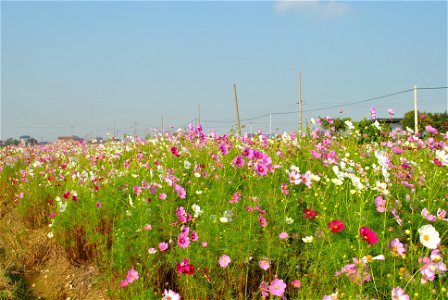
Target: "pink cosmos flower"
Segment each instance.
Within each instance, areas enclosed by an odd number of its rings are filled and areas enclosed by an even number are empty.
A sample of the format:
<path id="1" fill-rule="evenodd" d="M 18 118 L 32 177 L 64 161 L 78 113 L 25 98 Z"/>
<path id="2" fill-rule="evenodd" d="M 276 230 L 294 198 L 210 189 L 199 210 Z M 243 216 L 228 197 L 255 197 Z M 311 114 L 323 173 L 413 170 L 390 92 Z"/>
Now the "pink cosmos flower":
<path id="1" fill-rule="evenodd" d="M 282 279 L 275 278 L 271 283 L 269 287 L 269 290 L 272 296 L 278 296 L 282 297 L 285 291 L 286 285 Z"/>
<path id="2" fill-rule="evenodd" d="M 168 196 L 164 193 L 160 193 L 159 195 L 159 199 L 161 200 L 165 200 L 167 197 Z"/>
<path id="3" fill-rule="evenodd" d="M 435 222 L 437 220 L 437 216 L 430 214 L 427 208 L 426 207 L 421 211 L 421 215 L 427 220 L 431 222 Z"/>
<path id="4" fill-rule="evenodd" d="M 180 155 L 180 153 L 179 153 L 177 148 L 176 147 L 172 147 L 170 150 L 172 154 L 176 156 L 177 157 L 181 156 Z"/>
<path id="5" fill-rule="evenodd" d="M 194 231 L 192 233 L 191 231 L 190 237 L 191 241 L 197 241 L 198 239 L 198 233 Z"/>
<path id="6" fill-rule="evenodd" d="M 430 125 L 426 125 L 426 127 L 425 128 L 427 133 L 431 133 L 436 134 L 438 133 L 438 130 Z"/>
<path id="7" fill-rule="evenodd" d="M 396 256 L 404 256 L 404 255 L 406 251 L 403 245 L 398 238 L 396 238 L 388 243 L 388 249 L 393 252 L 391 253 Z"/>
<path id="8" fill-rule="evenodd" d="M 201 242 L 201 246 L 205 248 L 206 246 L 207 248 L 208 244 L 205 240 L 204 242 Z"/>
<path id="9" fill-rule="evenodd" d="M 182 186 L 175 184 L 174 187 L 175 190 L 179 197 L 179 198 L 184 199 L 185 199 L 186 195 L 186 191 L 185 190 Z"/>
<path id="10" fill-rule="evenodd" d="M 340 220 L 336 219 L 328 223 L 328 228 L 330 228 L 331 232 L 335 233 L 343 230 L 345 226 L 343 222 Z"/>
<path id="11" fill-rule="evenodd" d="M 376 119 L 376 109 L 373 105 L 371 108 L 371 112 L 372 120 L 375 121 Z"/>
<path id="12" fill-rule="evenodd" d="M 54 218 L 56 216 L 56 212 L 51 212 L 50 214 L 50 218 Z"/>
<path id="13" fill-rule="evenodd" d="M 258 216 L 258 221 L 260 225 L 260 226 L 265 227 L 268 225 L 268 224 L 266 220 L 267 219 L 261 216 Z"/>
<path id="14" fill-rule="evenodd" d="M 270 268 L 270 264 L 269 261 L 265 260 L 261 260 L 260 262 L 259 260 L 259 264 L 260 268 L 261 268 L 266 271 L 267 270 Z"/>
<path id="15" fill-rule="evenodd" d="M 279 234 L 279 238 L 283 240 L 287 239 L 288 237 L 288 233 L 284 232 L 282 232 Z"/>
<path id="16" fill-rule="evenodd" d="M 300 288 L 301 284 L 299 280 L 296 279 L 291 282 L 291 286 L 296 289 Z"/>
<path id="17" fill-rule="evenodd" d="M 164 298 L 163 296 L 162 300 L 179 300 L 181 299 L 179 294 L 171 290 L 168 290 L 168 292 L 165 288 L 164 293 Z"/>
<path id="18" fill-rule="evenodd" d="M 178 238 L 178 246 L 182 248 L 187 248 L 189 245 L 190 244 L 189 237 L 183 234 L 180 234 Z"/>
<path id="19" fill-rule="evenodd" d="M 375 232 L 373 231 L 368 227 L 361 227 L 360 230 L 360 235 L 363 240 L 367 241 L 369 245 L 371 245 L 378 242 L 378 239 Z"/>
<path id="20" fill-rule="evenodd" d="M 123 288 L 127 286 L 128 286 L 129 282 L 125 279 L 120 282 L 120 287 Z"/>
<path id="21" fill-rule="evenodd" d="M 268 290 L 269 290 L 266 282 L 264 281 L 260 284 L 259 288 L 261 292 L 263 298 L 264 297 L 268 297 L 269 295 Z"/>
<path id="22" fill-rule="evenodd" d="M 260 163 L 258 163 L 256 167 L 256 173 L 261 176 L 263 176 L 267 175 L 268 168 L 267 165 Z"/>
<path id="23" fill-rule="evenodd" d="M 233 165 L 238 168 L 242 168 L 243 167 L 245 162 L 243 158 L 239 155 L 232 161 L 232 163 Z"/>
<path id="24" fill-rule="evenodd" d="M 139 196 L 141 194 L 142 190 L 142 188 L 140 186 L 136 185 L 133 187 L 133 191 L 135 195 Z"/>
<path id="25" fill-rule="evenodd" d="M 168 249 L 168 244 L 164 242 L 160 242 L 162 243 L 159 243 L 159 247 L 160 251 L 164 251 Z"/>
<path id="26" fill-rule="evenodd" d="M 407 300 L 411 299 L 409 297 L 401 287 L 398 286 L 392 289 L 392 300 Z"/>
<path id="27" fill-rule="evenodd" d="M 391 117 L 394 116 L 394 112 L 393 109 L 389 108 L 387 109 L 389 110 L 387 110 L 389 114 Z"/>
<path id="28" fill-rule="evenodd" d="M 241 192 L 238 192 L 234 193 L 234 194 L 229 201 L 229 203 L 238 203 L 239 200 L 241 196 Z"/>
<path id="29" fill-rule="evenodd" d="M 336 300 L 340 299 L 338 297 L 338 293 L 336 292 L 337 293 L 333 293 L 330 295 L 324 295 L 322 299 L 323 300 Z"/>
<path id="30" fill-rule="evenodd" d="M 219 264 L 221 268 L 226 268 L 229 264 L 231 261 L 230 257 L 226 255 L 222 255 L 219 259 Z"/>
<path id="31" fill-rule="evenodd" d="M 288 195 L 289 193 L 288 186 L 285 182 L 285 184 L 282 184 L 281 187 L 281 191 L 284 195 Z"/>
<path id="32" fill-rule="evenodd" d="M 138 272 L 132 268 L 132 269 L 128 271 L 128 273 L 126 277 L 126 280 L 129 282 L 127 283 L 132 283 L 134 281 L 139 279 Z"/>
<path id="33" fill-rule="evenodd" d="M 375 198 L 376 211 L 377 210 L 379 212 L 385 212 L 386 208 L 386 203 L 388 203 L 384 199 L 382 195 L 380 195 Z"/>
<path id="34" fill-rule="evenodd" d="M 399 226 L 402 226 L 402 220 L 398 214 L 396 209 L 395 208 L 391 208 L 390 211 L 396 220 Z"/>
<path id="35" fill-rule="evenodd" d="M 445 221 L 448 221 L 448 219 L 446 218 L 445 218 L 447 213 L 446 211 L 440 208 L 438 208 L 437 213 L 437 219 Z"/>
<path id="36" fill-rule="evenodd" d="M 316 217 L 317 213 L 316 211 L 309 209 L 304 209 L 304 217 L 307 218 L 311 218 Z"/>
<path id="37" fill-rule="evenodd" d="M 145 224 L 143 228 L 145 231 L 149 231 L 152 230 L 152 226 L 149 224 Z"/>

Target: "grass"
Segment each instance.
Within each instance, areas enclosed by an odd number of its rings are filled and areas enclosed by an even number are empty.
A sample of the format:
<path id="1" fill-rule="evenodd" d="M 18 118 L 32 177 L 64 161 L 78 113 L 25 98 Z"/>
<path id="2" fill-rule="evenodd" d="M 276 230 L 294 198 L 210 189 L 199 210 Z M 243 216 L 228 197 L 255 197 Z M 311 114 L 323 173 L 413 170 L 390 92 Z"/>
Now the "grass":
<path id="1" fill-rule="evenodd" d="M 97 146 L 84 143 L 10 147 L 1 150 L 1 184 L 13 187 L 8 197 L 2 196 L 5 207 L 17 209 L 25 225 L 33 229 L 46 230 L 49 242 L 55 242 L 63 249 L 68 260 L 77 267 L 93 263 L 99 271 L 98 285 L 107 289 L 108 297 L 115 299 L 159 299 L 170 289 L 185 299 L 258 299 L 263 296 L 274 298 L 284 295 L 291 299 L 321 299 L 325 297 L 373 299 L 389 298 L 402 290 L 412 298 L 441 299 L 448 297 L 446 289 L 446 268 L 442 261 L 446 254 L 448 223 L 442 213 L 448 206 L 447 135 L 434 134 L 419 138 L 408 132 L 382 132 L 375 123 L 365 128 L 347 130 L 344 134 L 330 133 L 317 129 L 308 132 L 307 137 L 297 137 L 293 134 L 278 135 L 269 139 L 262 135 L 252 138 L 233 136 L 204 135 L 200 127 L 173 133 L 160 134 L 145 140 L 130 137 L 121 142 L 111 141 Z M 440 236 L 440 241 L 433 250 L 421 243 L 418 229 L 427 224 L 432 225 Z M 344 229 L 333 233 L 327 225 L 334 220 L 340 220 Z M 379 240 L 360 235 L 360 227 L 369 227 Z M 389 245 L 395 238 L 404 248 L 403 253 Z M 218 262 L 226 254 L 231 260 L 227 267 Z M 295 280 L 300 280 L 300 289 L 290 285 Z M 261 260 L 270 266 L 264 269 L 260 267 Z M 429 211 L 426 217 L 421 214 L 425 207 Z M 429 241 L 438 238 L 430 234 Z"/>

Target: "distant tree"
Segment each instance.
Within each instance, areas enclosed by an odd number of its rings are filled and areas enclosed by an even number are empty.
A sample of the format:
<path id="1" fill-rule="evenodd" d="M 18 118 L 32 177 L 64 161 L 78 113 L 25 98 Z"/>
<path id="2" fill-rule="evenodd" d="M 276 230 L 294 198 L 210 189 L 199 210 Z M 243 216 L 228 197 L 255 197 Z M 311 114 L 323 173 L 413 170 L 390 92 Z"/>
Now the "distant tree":
<path id="1" fill-rule="evenodd" d="M 17 145 L 21 142 L 19 140 L 11 138 L 8 138 L 4 143 L 5 146 L 16 145 Z"/>
<path id="2" fill-rule="evenodd" d="M 424 132 L 427 125 L 430 125 L 435 128 L 440 132 L 448 132 L 448 112 L 438 113 L 430 113 L 417 111 L 418 119 L 418 128 L 419 132 Z M 409 111 L 405 113 L 403 118 L 401 122 L 403 130 L 408 127 L 414 130 L 415 126 L 414 118 L 414 111 Z"/>
<path id="3" fill-rule="evenodd" d="M 322 123 L 322 128 L 328 130 L 329 130 L 334 127 L 335 131 L 343 131 L 347 129 L 347 125 L 345 123 L 346 121 L 350 121 L 353 122 L 352 119 L 347 117 L 343 118 L 339 118 L 332 119 L 332 125 L 326 118 L 320 117 L 319 117 Z"/>
<path id="4" fill-rule="evenodd" d="M 38 144 L 38 141 L 34 138 L 30 138 L 27 142 L 27 144 L 33 146 Z"/>

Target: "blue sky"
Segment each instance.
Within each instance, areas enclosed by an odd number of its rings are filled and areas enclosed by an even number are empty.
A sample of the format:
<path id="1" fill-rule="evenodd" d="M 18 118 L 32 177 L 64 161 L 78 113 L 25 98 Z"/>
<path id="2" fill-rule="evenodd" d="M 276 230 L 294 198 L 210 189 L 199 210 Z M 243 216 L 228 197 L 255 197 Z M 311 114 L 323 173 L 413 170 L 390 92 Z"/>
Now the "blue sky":
<path id="1" fill-rule="evenodd" d="M 163 115 L 164 128 L 184 126 L 197 118 L 200 104 L 202 123 L 206 130 L 214 129 L 224 134 L 235 122 L 233 83 L 237 85 L 241 119 L 246 132 L 257 129 L 287 131 L 297 129 L 297 76 L 299 69 L 302 75 L 303 116 L 307 122 L 313 116 L 349 116 L 356 120 L 369 116 L 371 105 L 376 106 L 380 117 L 387 117 L 387 108 L 394 108 L 397 117 L 413 108 L 412 92 L 370 102 L 347 106 L 342 105 L 412 88 L 415 84 L 420 87 L 447 86 L 447 1 L 415 1 L 381 2 L 351 1 L 347 2 L 315 1 L 277 2 L 260 1 L 143 2 L 29 2 L 1 1 L 1 139 L 28 134 L 39 140 L 54 140 L 57 136 L 75 134 L 85 137 L 104 136 L 117 128 L 119 136 L 136 130 L 140 136 L 153 127 L 161 127 Z M 421 111 L 444 112 L 448 107 L 447 90 L 418 90 Z M 313 110 L 337 105 L 331 109 Z"/>

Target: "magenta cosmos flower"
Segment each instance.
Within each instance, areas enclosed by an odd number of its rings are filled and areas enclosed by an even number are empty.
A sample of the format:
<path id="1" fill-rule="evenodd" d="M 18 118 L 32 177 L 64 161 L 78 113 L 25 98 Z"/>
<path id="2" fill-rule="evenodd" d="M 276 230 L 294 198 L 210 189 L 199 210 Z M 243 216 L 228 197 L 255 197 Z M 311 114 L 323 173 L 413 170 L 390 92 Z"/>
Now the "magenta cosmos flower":
<path id="1" fill-rule="evenodd" d="M 160 251 L 164 251 L 168 249 L 168 244 L 164 242 L 160 242 L 162 243 L 159 243 L 159 247 Z"/>
<path id="2" fill-rule="evenodd" d="M 345 226 L 343 222 L 340 220 L 336 219 L 328 223 L 328 227 L 331 231 L 331 232 L 335 233 L 343 230 Z"/>
<path id="3" fill-rule="evenodd" d="M 271 283 L 269 287 L 269 290 L 272 296 L 283 296 L 283 295 L 285 291 L 286 285 L 282 279 L 275 278 Z"/>
<path id="4" fill-rule="evenodd" d="M 301 284 L 299 280 L 296 279 L 291 282 L 291 286 L 296 289 L 300 288 Z"/>
<path id="5" fill-rule="evenodd" d="M 226 268 L 229 264 L 231 261 L 230 257 L 226 255 L 222 255 L 219 259 L 219 264 L 222 268 Z"/>
<path id="6" fill-rule="evenodd" d="M 368 227 L 361 227 L 360 230 L 360 235 L 363 240 L 367 241 L 369 245 L 371 245 L 378 242 L 378 239 L 375 232 L 373 231 Z"/>
<path id="7" fill-rule="evenodd" d="M 189 245 L 190 244 L 189 237 L 184 234 L 181 234 L 178 239 L 178 246 L 182 248 L 187 248 Z"/>

